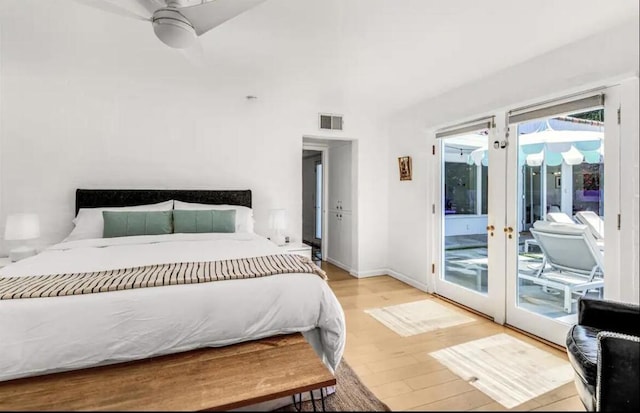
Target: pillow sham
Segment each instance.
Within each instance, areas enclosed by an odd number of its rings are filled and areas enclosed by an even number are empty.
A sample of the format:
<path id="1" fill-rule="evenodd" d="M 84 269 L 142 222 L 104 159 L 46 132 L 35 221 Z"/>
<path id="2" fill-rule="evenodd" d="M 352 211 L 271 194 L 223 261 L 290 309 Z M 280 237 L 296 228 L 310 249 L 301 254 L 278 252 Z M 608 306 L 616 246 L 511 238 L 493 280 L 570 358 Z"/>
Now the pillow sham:
<path id="1" fill-rule="evenodd" d="M 171 211 L 173 208 L 173 200 L 161 202 L 160 203 L 134 206 L 120 207 L 90 208 L 81 208 L 76 216 L 73 220 L 75 227 L 69 235 L 62 242 L 76 241 L 77 240 L 102 238 L 103 235 L 104 223 L 102 212 L 105 211 Z"/>
<path id="2" fill-rule="evenodd" d="M 234 233 L 236 228 L 236 210 L 231 209 L 227 210 L 179 210 L 177 209 L 173 211 L 174 227 L 174 233 Z"/>
<path id="3" fill-rule="evenodd" d="M 107 238 L 142 235 L 153 235 L 168 234 L 172 233 L 173 227 L 172 211 L 103 211 L 104 228 L 103 233 L 103 238 Z"/>
<path id="4" fill-rule="evenodd" d="M 235 225 L 235 232 L 242 233 L 253 233 L 254 231 L 253 209 L 243 206 L 223 204 L 218 205 L 197 203 L 191 203 L 174 200 L 174 208 L 177 210 L 236 210 Z"/>

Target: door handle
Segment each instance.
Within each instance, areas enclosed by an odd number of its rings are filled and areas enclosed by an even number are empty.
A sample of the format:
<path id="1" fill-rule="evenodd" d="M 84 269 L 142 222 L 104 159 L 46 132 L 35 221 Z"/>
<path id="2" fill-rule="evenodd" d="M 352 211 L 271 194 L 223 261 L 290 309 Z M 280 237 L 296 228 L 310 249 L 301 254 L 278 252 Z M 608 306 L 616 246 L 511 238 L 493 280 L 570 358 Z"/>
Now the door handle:
<path id="1" fill-rule="evenodd" d="M 489 231 L 491 237 L 492 236 L 493 238 L 494 234 L 495 226 L 493 225 L 489 225 L 485 228 L 487 228 L 487 231 Z"/>
<path id="2" fill-rule="evenodd" d="M 509 227 L 504 227 L 504 232 L 507 233 L 508 233 L 508 238 L 511 239 L 513 238 L 513 236 L 512 234 L 514 230 L 513 229 L 510 225 Z"/>

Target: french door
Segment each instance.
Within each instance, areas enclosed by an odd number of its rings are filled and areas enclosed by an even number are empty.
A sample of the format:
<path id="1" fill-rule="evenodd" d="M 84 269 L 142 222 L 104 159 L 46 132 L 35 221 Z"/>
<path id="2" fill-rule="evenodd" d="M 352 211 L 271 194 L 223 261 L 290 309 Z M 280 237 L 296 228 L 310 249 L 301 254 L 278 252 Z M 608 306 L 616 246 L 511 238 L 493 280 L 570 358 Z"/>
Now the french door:
<path id="1" fill-rule="evenodd" d="M 504 310 L 496 306 L 496 300 L 504 296 L 504 256 L 505 242 L 501 232 L 504 225 L 504 204 L 495 194 L 503 183 L 504 169 L 499 166 L 504 164 L 505 155 L 498 137 L 499 130 L 496 126 L 496 118 L 491 117 L 437 132 L 437 143 L 439 158 L 436 174 L 439 182 L 433 213 L 439 218 L 436 223 L 438 264 L 434 268 L 437 274 L 435 281 L 435 291 L 439 294 L 492 317 L 502 323 Z"/>
<path id="2" fill-rule="evenodd" d="M 477 122 L 439 131 L 437 135 L 439 157 L 437 201 L 434 210 L 438 225 L 438 262 L 435 280 L 435 292 L 491 317 L 497 322 L 508 324 L 563 346 L 569 326 L 577 320 L 576 300 L 581 296 L 604 297 L 606 289 L 605 278 L 616 277 L 616 271 L 605 271 L 616 267 L 617 235 L 614 221 L 619 209 L 619 129 L 617 124 L 618 90 L 614 87 L 598 92 L 516 110 L 489 119 L 486 124 Z"/>
<path id="3" fill-rule="evenodd" d="M 615 223 L 619 208 L 619 132 L 617 112 L 620 105 L 618 88 L 612 87 L 601 92 L 510 113 L 509 120 L 510 144 L 507 153 L 505 190 L 507 226 L 506 265 L 506 323 L 563 346 L 569 326 L 577 322 L 577 299 L 582 296 L 600 298 L 606 294 L 606 278 L 617 278 L 615 252 L 617 248 L 617 230 Z M 536 230 L 536 226 L 541 226 L 554 221 L 552 231 Z"/>

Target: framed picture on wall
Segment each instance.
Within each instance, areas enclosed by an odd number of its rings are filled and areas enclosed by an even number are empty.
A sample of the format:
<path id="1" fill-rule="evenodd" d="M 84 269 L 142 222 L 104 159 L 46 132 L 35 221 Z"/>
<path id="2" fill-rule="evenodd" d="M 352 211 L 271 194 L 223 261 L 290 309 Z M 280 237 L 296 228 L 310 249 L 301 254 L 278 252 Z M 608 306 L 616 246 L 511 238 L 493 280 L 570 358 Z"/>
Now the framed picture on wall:
<path id="1" fill-rule="evenodd" d="M 408 180 L 412 180 L 412 173 L 411 156 L 398 157 L 399 169 L 400 179 L 401 181 Z"/>

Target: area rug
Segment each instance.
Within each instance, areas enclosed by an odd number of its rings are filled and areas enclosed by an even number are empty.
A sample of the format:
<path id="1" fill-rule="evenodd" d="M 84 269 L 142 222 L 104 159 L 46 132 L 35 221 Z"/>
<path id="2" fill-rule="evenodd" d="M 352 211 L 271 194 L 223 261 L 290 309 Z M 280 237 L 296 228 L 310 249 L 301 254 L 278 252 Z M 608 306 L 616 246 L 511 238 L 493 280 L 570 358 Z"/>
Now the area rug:
<path id="1" fill-rule="evenodd" d="M 337 384 L 335 393 L 331 394 L 325 398 L 325 411 L 390 411 L 389 407 L 378 399 L 361 381 L 344 359 L 343 359 L 338 368 L 335 375 Z M 301 411 L 314 411 L 311 401 L 303 401 Z M 297 411 L 292 404 L 274 411 Z M 321 406 L 319 401 L 316 401 L 316 408 L 320 410 Z"/>
<path id="2" fill-rule="evenodd" d="M 554 355 L 506 334 L 499 334 L 450 347 L 428 354 L 437 359 L 454 373 L 505 407 L 512 408 L 552 390 L 573 380 L 573 370 L 568 362 Z"/>
<path id="3" fill-rule="evenodd" d="M 403 304 L 366 310 L 364 311 L 401 336 L 405 337 L 475 321 L 476 320 L 465 315 L 458 311 L 451 309 L 432 300 L 423 300 Z"/>

